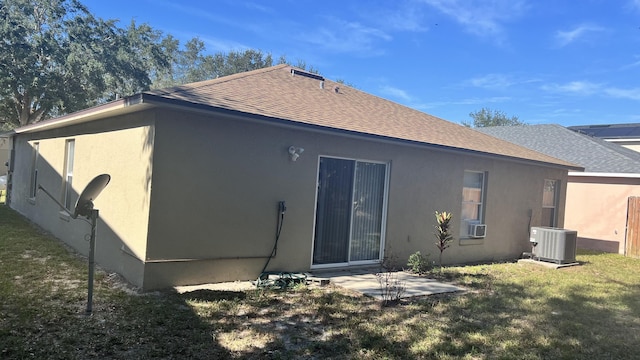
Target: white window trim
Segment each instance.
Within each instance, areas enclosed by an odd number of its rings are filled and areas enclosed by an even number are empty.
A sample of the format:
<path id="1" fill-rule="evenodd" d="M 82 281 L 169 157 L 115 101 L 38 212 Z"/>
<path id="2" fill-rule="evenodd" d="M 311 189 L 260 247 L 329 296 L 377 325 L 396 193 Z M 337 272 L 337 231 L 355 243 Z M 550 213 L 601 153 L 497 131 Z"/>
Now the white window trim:
<path id="1" fill-rule="evenodd" d="M 550 227 L 557 227 L 558 223 L 558 218 L 559 192 L 560 180 L 554 179 L 544 179 L 545 184 L 546 186 L 546 181 L 553 181 L 554 183 L 554 202 L 553 206 L 545 206 L 543 200 L 542 209 L 554 209 L 553 216 L 553 222 Z M 543 188 L 543 195 L 544 193 L 544 186 Z"/>
<path id="2" fill-rule="evenodd" d="M 28 199 L 30 203 L 35 204 L 36 200 L 36 196 L 38 188 L 38 171 L 39 155 L 39 151 L 40 143 L 35 141 L 32 145 L 32 150 L 31 165 L 32 165 L 30 177 L 29 190 Z"/>
<path id="3" fill-rule="evenodd" d="M 63 195 L 62 203 L 69 209 L 74 205 L 71 202 L 73 178 L 73 172 L 75 156 L 75 139 L 69 139 L 65 141 L 65 159 L 64 168 L 63 187 L 62 191 Z M 68 180 L 71 176 L 71 181 Z"/>
<path id="4" fill-rule="evenodd" d="M 485 220 L 486 194 L 487 171 L 468 170 L 464 170 L 463 175 L 463 184 L 462 188 L 464 189 L 464 174 L 469 173 L 473 173 L 482 174 L 481 195 L 479 220 L 478 220 L 481 224 L 485 224 Z M 459 234 L 459 240 L 461 240 L 461 244 L 466 245 L 480 244 L 484 243 L 484 238 L 473 238 L 468 236 L 468 234 Z M 459 214 L 461 222 L 467 221 L 462 219 L 462 209 L 465 204 L 479 204 L 475 202 L 466 202 L 462 198 L 461 205 Z"/>

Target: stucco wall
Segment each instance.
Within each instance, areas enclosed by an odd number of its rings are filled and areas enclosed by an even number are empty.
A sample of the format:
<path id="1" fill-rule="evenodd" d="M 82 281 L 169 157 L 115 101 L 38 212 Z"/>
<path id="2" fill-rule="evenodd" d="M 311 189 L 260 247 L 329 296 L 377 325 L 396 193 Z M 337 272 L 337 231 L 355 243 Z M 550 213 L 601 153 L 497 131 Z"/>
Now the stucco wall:
<path id="1" fill-rule="evenodd" d="M 4 165 L 9 161 L 10 151 L 10 138 L 6 137 L 0 137 L 0 175 L 4 175 L 7 174 L 8 170 L 7 166 Z"/>
<path id="2" fill-rule="evenodd" d="M 386 255 L 396 258 L 399 265 L 405 265 L 408 255 L 419 250 L 438 258 L 433 238 L 434 210 L 451 211 L 454 215 L 454 242 L 444 255 L 445 263 L 455 263 L 516 258 L 524 251 L 530 251 L 528 228 L 540 224 L 544 179 L 557 179 L 566 185 L 566 171 L 472 155 L 447 152 L 415 146 L 361 139 L 337 134 L 266 125 L 237 119 L 163 111 L 157 119 L 149 237 L 145 271 L 145 289 L 170 285 L 257 278 L 273 246 L 276 230 L 278 201 L 286 201 L 288 207 L 276 257 L 271 260 L 268 270 L 307 271 L 311 265 L 318 165 L 320 156 L 342 157 L 388 163 L 390 170 L 385 244 Z M 483 240 L 458 240 L 458 224 L 461 209 L 463 170 L 487 171 L 486 209 L 487 237 Z M 304 148 L 304 152 L 295 163 L 290 160 L 287 150 L 291 145 Z M 563 225 L 564 185 L 561 195 L 559 226 Z"/>
<path id="3" fill-rule="evenodd" d="M 65 140 L 75 139 L 75 152 L 72 184 L 75 198 L 94 177 L 102 173 L 111 174 L 111 181 L 95 202 L 95 206 L 100 212 L 97 236 L 96 261 L 109 270 L 125 273 L 132 283 L 142 286 L 143 265 L 137 258 L 143 259 L 146 252 L 146 239 L 147 233 L 152 152 L 153 146 L 153 114 L 139 113 L 115 119 L 107 124 L 100 121 L 88 124 L 33 134 L 22 134 L 17 137 L 11 206 L 85 255 L 88 253 L 88 243 L 85 239 L 91 228 L 85 221 L 71 219 L 60 211 L 59 207 L 40 190 L 34 199 L 29 199 L 29 187 L 31 175 L 31 148 L 34 142 L 39 142 L 38 183 L 61 201 L 63 196 L 63 184 L 62 175 L 65 159 Z"/>
<path id="4" fill-rule="evenodd" d="M 581 176 L 577 177 L 571 176 L 567 191 L 567 204 L 565 218 L 566 227 L 578 231 L 579 247 L 624 254 L 625 248 L 625 238 L 628 196 L 640 196 L 640 178 L 585 177 Z"/>
<path id="5" fill-rule="evenodd" d="M 631 140 L 609 139 L 606 141 L 609 141 L 638 152 L 640 152 L 640 141 L 638 140 Z"/>

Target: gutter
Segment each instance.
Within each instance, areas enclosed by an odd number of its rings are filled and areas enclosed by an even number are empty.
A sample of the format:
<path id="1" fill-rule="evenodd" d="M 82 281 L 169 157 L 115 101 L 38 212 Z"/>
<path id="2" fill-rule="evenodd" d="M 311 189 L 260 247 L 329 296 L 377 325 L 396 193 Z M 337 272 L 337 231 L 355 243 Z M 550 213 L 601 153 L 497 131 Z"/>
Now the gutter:
<path id="1" fill-rule="evenodd" d="M 246 120 L 263 123 L 264 124 L 266 120 L 269 124 L 282 126 L 290 128 L 302 129 L 327 133 L 334 135 L 337 133 L 341 135 L 359 139 L 366 138 L 393 144 L 399 143 L 424 148 L 430 148 L 446 152 L 459 154 L 464 153 L 482 157 L 497 158 L 531 165 L 531 164 L 568 170 L 581 171 L 585 168 L 574 164 L 567 164 L 546 162 L 524 158 L 492 153 L 469 149 L 405 139 L 335 128 L 278 118 L 242 112 L 241 111 L 175 99 L 166 98 L 159 95 L 145 93 L 140 95 L 145 97 L 141 101 L 143 103 L 211 114 L 216 113 L 232 117 L 237 117 Z"/>
<path id="2" fill-rule="evenodd" d="M 28 133 L 47 130 L 88 122 L 99 118 L 103 118 L 110 113 L 118 110 L 122 110 L 143 103 L 142 98 L 142 94 L 124 98 L 76 112 L 52 119 L 43 121 L 17 128 L 13 130 L 13 135 L 17 134 Z"/>
<path id="3" fill-rule="evenodd" d="M 640 173 L 615 173 L 593 172 L 575 172 L 571 171 L 567 174 L 570 176 L 579 177 L 605 177 L 626 178 L 640 178 Z"/>
<path id="4" fill-rule="evenodd" d="M 215 113 L 257 121 L 299 129 L 304 129 L 334 134 L 338 133 L 342 135 L 358 138 L 368 138 L 389 143 L 410 145 L 425 148 L 430 148 L 453 153 L 464 153 L 491 158 L 497 158 L 516 162 L 576 171 L 584 170 L 584 168 L 570 164 L 554 163 L 468 149 L 385 136 L 323 126 L 253 114 L 215 106 L 189 102 L 182 100 L 166 98 L 162 96 L 148 93 L 141 93 L 54 119 L 44 121 L 16 129 L 14 134 L 27 133 L 48 130 L 88 122 L 106 117 L 109 113 L 120 110 L 125 110 L 131 107 L 138 107 L 142 105 L 152 106 L 163 106 L 177 108 L 206 113 Z"/>

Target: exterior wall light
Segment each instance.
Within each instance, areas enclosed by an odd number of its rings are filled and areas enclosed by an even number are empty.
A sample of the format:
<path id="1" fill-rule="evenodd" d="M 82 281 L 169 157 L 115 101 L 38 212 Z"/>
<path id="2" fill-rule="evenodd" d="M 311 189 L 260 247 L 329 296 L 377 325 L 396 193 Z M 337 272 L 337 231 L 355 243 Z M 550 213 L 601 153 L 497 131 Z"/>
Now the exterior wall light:
<path id="1" fill-rule="evenodd" d="M 304 149 L 302 148 L 291 146 L 290 146 L 288 150 L 291 160 L 295 162 L 304 151 Z"/>

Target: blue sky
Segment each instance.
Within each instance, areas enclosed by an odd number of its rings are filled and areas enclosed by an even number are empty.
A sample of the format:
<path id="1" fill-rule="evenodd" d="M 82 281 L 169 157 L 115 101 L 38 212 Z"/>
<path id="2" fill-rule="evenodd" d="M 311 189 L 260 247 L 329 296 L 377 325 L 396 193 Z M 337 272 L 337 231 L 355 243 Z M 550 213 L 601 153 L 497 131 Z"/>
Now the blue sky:
<path id="1" fill-rule="evenodd" d="M 263 1 L 221 0 L 214 1 L 80 0 L 96 15 L 106 19 L 119 19 L 122 27 L 133 19 L 175 36 L 183 43 L 194 37 L 200 37 L 210 53 L 251 48 L 271 53 L 275 59 L 284 54 L 290 62 L 304 61 L 330 80 L 342 79 L 361 90 L 454 122 L 470 121 L 469 113 L 485 107 L 504 112 L 530 124 L 554 123 L 566 126 L 572 125 L 640 122 L 640 0 L 471 0 L 319 1 L 303 0 Z"/>

